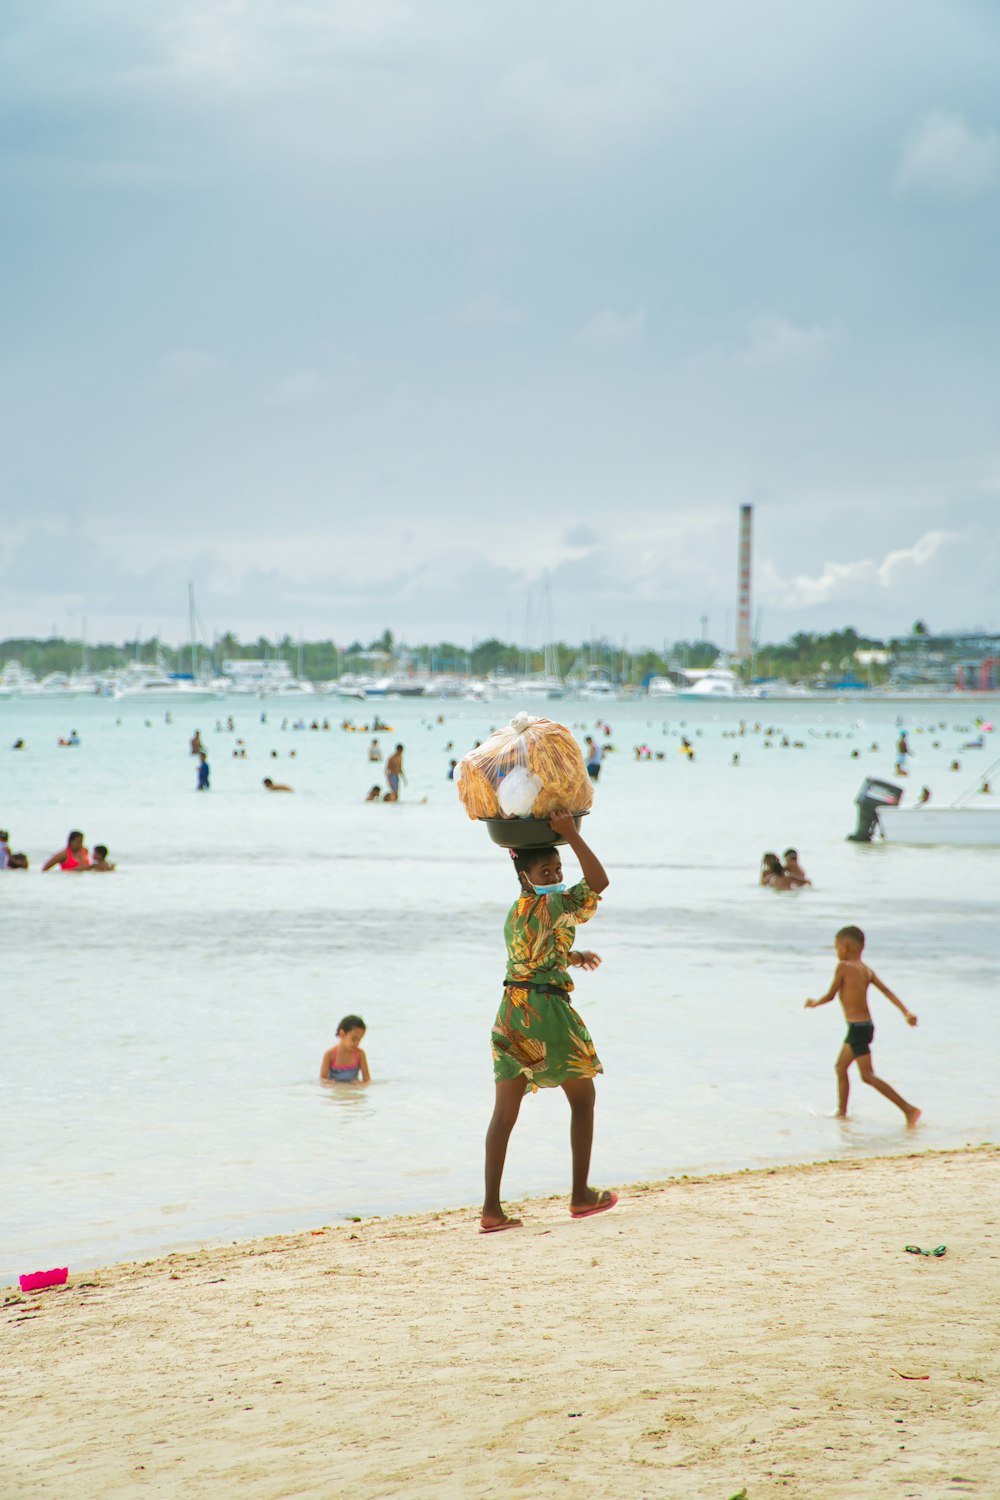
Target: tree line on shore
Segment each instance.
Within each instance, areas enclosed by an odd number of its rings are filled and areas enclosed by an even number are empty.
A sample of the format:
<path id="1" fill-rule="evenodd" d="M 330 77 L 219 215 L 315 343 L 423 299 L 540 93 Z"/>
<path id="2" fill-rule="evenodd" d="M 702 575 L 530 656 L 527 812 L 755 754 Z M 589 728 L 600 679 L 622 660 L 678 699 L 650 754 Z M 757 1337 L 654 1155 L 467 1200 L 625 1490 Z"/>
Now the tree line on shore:
<path id="1" fill-rule="evenodd" d="M 314 681 L 332 680 L 348 672 L 386 671 L 398 659 L 418 669 L 478 676 L 500 671 L 518 674 L 552 671 L 562 678 L 598 666 L 620 681 L 640 682 L 652 674 L 710 666 L 719 658 L 721 647 L 708 640 L 677 641 L 658 650 L 650 648 L 627 649 L 604 640 L 554 644 L 533 649 L 492 638 L 468 646 L 447 641 L 417 646 L 402 645 L 387 628 L 376 640 L 339 645 L 331 640 L 297 641 L 290 636 L 242 643 L 232 631 L 197 649 L 199 669 L 221 671 L 224 659 L 284 659 L 295 672 Z M 133 661 L 159 662 L 170 672 L 192 671 L 192 648 L 188 645 L 172 646 L 154 638 L 113 643 L 86 644 L 57 637 L 46 639 L 24 637 L 0 641 L 0 665 L 13 659 L 40 678 L 51 672 L 104 671 L 123 668 Z M 914 635 L 927 635 L 926 628 L 898 640 L 882 641 L 847 628 L 822 634 L 797 632 L 786 642 L 757 645 L 752 662 L 744 665 L 746 676 L 802 679 L 857 670 L 856 651 L 872 651 L 898 655 L 912 645 Z M 875 683 L 884 679 L 889 668 L 885 662 L 872 662 L 863 669 Z"/>

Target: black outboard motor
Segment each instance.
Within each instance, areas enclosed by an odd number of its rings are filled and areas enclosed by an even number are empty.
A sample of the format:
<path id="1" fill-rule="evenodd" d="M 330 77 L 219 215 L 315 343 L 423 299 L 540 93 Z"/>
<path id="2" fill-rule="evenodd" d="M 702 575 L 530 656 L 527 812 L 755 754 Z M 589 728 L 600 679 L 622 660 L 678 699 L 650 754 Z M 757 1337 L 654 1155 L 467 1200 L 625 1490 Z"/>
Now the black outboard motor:
<path id="1" fill-rule="evenodd" d="M 854 801 L 858 811 L 858 820 L 856 830 L 848 837 L 853 842 L 871 842 L 877 825 L 879 808 L 888 806 L 897 807 L 903 797 L 903 789 L 892 784 L 873 778 L 866 778 Z"/>

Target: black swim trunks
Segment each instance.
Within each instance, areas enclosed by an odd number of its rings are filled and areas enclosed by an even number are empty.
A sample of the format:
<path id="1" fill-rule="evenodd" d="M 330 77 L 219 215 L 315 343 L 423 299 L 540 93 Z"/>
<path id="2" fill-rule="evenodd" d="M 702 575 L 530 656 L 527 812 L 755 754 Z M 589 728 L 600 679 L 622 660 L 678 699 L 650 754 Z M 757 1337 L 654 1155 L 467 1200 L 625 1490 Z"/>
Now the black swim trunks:
<path id="1" fill-rule="evenodd" d="M 854 1058 L 870 1054 L 872 1041 L 874 1036 L 874 1023 L 867 1023 L 848 1023 L 848 1027 L 845 1042 L 850 1048 Z"/>

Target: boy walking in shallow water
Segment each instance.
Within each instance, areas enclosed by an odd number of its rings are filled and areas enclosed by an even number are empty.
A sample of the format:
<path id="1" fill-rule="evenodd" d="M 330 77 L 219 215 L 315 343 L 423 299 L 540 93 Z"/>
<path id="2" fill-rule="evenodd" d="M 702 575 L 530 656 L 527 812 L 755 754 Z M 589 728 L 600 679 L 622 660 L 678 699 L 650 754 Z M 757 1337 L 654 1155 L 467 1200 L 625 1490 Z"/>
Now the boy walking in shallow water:
<path id="1" fill-rule="evenodd" d="M 846 1118 L 849 1093 L 849 1067 L 856 1062 L 863 1081 L 874 1088 L 899 1108 L 906 1117 L 908 1128 L 913 1128 L 922 1114 L 920 1109 L 908 1103 L 887 1083 L 875 1075 L 870 1054 L 874 1031 L 868 1004 L 868 988 L 872 983 L 901 1011 L 908 1025 L 917 1026 L 917 1018 L 860 958 L 866 941 L 864 934 L 857 926 L 847 926 L 838 931 L 835 938 L 835 948 L 839 962 L 828 992 L 817 999 L 806 999 L 805 1008 L 814 1008 L 830 1002 L 839 994 L 848 1028 L 846 1037 L 835 1066 L 838 1084 L 838 1118 Z"/>

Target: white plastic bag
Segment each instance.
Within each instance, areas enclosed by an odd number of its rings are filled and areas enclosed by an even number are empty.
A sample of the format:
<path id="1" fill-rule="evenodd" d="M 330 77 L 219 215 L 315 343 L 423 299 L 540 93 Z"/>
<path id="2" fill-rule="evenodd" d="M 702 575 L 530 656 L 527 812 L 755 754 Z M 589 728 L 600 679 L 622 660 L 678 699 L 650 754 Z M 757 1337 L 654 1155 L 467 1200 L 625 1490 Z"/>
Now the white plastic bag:
<path id="1" fill-rule="evenodd" d="M 497 796 L 500 810 L 503 816 L 509 818 L 530 817 L 535 800 L 544 785 L 540 777 L 523 766 L 516 766 L 505 775 L 497 787 Z"/>

